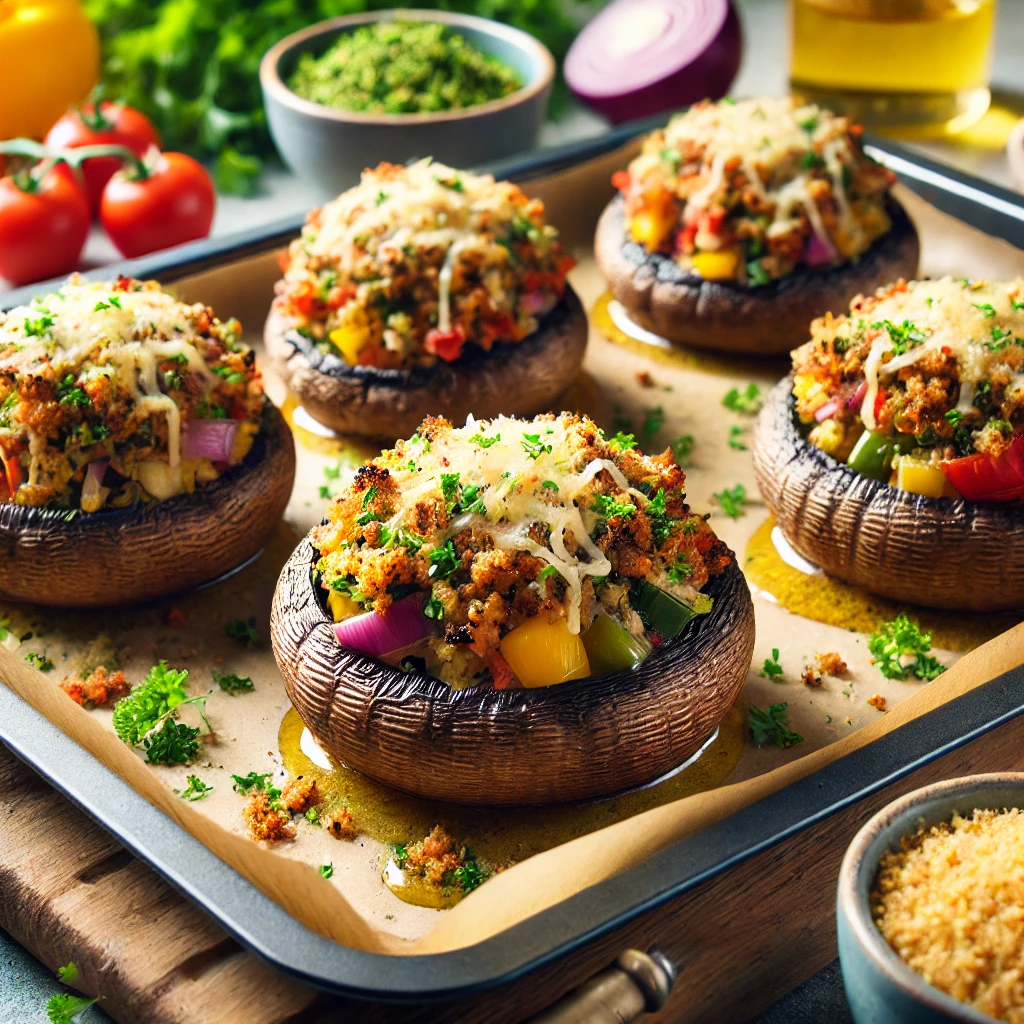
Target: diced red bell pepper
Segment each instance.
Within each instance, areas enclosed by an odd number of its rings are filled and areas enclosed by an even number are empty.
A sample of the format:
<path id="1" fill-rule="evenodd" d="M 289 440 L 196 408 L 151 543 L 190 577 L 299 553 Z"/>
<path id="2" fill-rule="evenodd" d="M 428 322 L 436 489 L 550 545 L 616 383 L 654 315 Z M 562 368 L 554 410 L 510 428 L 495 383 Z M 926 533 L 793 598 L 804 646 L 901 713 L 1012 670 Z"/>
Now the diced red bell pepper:
<path id="1" fill-rule="evenodd" d="M 611 180 L 612 186 L 624 193 L 629 190 L 631 183 L 631 178 L 629 172 L 624 170 L 620 170 L 613 173 Z"/>
<path id="2" fill-rule="evenodd" d="M 988 501 L 1010 501 L 1024 498 L 1024 431 L 1015 435 L 1008 449 L 998 456 L 985 453 L 976 453 L 960 458 L 944 462 L 940 465 L 950 482 L 963 497 L 969 500 Z"/>
<path id="3" fill-rule="evenodd" d="M 431 329 L 425 337 L 424 346 L 427 352 L 434 354 L 447 362 L 451 362 L 459 358 L 463 346 L 466 340 L 465 334 L 460 325 L 456 325 L 448 331 L 442 331 L 436 328 Z"/>

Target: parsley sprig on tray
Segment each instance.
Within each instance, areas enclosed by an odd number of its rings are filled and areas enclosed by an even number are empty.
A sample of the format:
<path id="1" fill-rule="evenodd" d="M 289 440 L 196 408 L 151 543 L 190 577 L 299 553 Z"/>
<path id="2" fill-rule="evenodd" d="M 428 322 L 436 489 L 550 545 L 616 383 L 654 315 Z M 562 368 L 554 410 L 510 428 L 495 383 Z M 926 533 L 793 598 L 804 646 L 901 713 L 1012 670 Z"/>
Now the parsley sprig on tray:
<path id="1" fill-rule="evenodd" d="M 762 746 L 773 742 L 781 749 L 789 748 L 804 741 L 803 736 L 789 728 L 787 718 L 787 703 L 772 704 L 767 711 L 751 705 L 749 709 L 749 726 L 752 737 L 757 746 Z"/>
<path id="2" fill-rule="evenodd" d="M 930 652 L 931 648 L 931 633 L 922 630 L 918 624 L 901 611 L 895 619 L 883 624 L 869 639 L 868 648 L 875 660 L 875 665 L 887 679 L 905 679 L 911 676 L 924 680 L 932 680 L 946 670 Z"/>

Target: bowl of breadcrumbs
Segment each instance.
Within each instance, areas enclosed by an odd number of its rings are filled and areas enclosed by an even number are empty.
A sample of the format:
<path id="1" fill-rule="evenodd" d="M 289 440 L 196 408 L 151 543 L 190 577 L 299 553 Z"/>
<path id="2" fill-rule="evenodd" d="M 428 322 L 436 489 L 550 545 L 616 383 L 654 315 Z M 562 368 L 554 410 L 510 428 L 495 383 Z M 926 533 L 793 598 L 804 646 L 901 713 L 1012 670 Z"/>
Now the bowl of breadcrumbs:
<path id="1" fill-rule="evenodd" d="M 840 871 L 837 905 L 839 949 L 846 990 L 856 1024 L 933 1024 L 940 1021 L 1024 1023 L 1024 774 L 1006 773 L 949 780 L 915 791 L 888 805 L 863 826 L 848 849 Z"/>

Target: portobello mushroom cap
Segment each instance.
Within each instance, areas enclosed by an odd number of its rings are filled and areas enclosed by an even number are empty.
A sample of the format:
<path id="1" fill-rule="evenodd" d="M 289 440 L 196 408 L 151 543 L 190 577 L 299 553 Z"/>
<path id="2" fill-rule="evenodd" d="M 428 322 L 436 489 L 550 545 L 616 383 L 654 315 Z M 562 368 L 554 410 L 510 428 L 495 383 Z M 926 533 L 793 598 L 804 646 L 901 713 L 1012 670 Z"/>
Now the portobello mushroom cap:
<path id="1" fill-rule="evenodd" d="M 473 345 L 455 362 L 404 370 L 350 365 L 334 353 L 326 353 L 297 331 L 287 317 L 272 308 L 265 327 L 265 347 L 310 415 L 338 432 L 377 438 L 410 437 L 427 416 L 440 415 L 460 424 L 471 414 L 482 419 L 498 415 L 531 416 L 549 409 L 552 403 L 576 378 L 583 360 L 587 339 L 587 319 L 579 299 L 568 284 L 563 299 L 546 315 L 535 332 L 520 343 L 498 344 L 487 353 Z"/>
<path id="2" fill-rule="evenodd" d="M 648 252 L 641 244 L 627 240 L 623 198 L 617 195 L 602 212 L 595 236 L 595 256 L 612 293 L 636 324 L 671 341 L 700 348 L 758 355 L 783 355 L 805 341 L 809 322 L 826 312 L 847 310 L 854 296 L 872 293 L 878 286 L 902 278 L 916 278 L 919 256 L 919 241 L 916 229 L 900 203 L 889 199 L 892 228 L 854 262 L 833 268 L 800 270 L 754 289 L 732 282 L 708 281 L 681 268 L 669 255 Z"/>
<path id="3" fill-rule="evenodd" d="M 797 426 L 792 393 L 793 378 L 789 375 L 771 392 L 757 419 L 753 443 L 753 460 L 759 489 L 786 540 L 799 554 L 833 576 L 891 600 L 932 607 L 974 611 L 995 611 L 1024 607 L 1024 502 L 990 503 L 916 495 L 862 475 L 805 440 Z"/>
<path id="4" fill-rule="evenodd" d="M 700 747 L 738 697 L 749 668 L 754 639 L 754 614 L 747 583 L 735 562 L 704 589 L 716 600 L 710 613 L 691 620 L 680 637 L 662 644 L 638 669 L 536 689 L 454 688 L 421 672 L 408 672 L 341 646 L 311 578 L 315 554 L 310 538 L 304 539 L 285 566 L 276 589 L 271 618 L 271 641 L 289 698 L 317 741 L 333 758 L 385 784 L 422 797 L 474 805 L 523 805 L 574 801 L 611 795 L 653 781 L 680 765 Z"/>
<path id="5" fill-rule="evenodd" d="M 0 599 L 63 608 L 103 607 L 143 602 L 196 587 L 234 569 L 256 554 L 280 519 L 290 496 L 295 474 L 295 450 L 291 433 L 279 411 L 268 402 L 261 427 L 246 458 L 210 483 L 164 501 L 89 514 L 60 509 L 0 504 Z"/>

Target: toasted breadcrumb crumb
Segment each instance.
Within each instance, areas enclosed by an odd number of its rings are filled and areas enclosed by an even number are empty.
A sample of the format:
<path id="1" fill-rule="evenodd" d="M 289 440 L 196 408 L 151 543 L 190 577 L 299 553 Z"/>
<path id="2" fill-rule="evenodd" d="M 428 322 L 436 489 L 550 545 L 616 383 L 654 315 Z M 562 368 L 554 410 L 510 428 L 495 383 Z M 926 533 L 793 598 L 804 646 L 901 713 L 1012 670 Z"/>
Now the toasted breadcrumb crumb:
<path id="1" fill-rule="evenodd" d="M 308 780 L 301 777 L 290 781 L 284 786 L 280 800 L 281 805 L 292 814 L 302 814 L 320 802 L 321 797 L 316 780 Z"/>
<path id="2" fill-rule="evenodd" d="M 813 687 L 821 687 L 822 683 L 822 678 L 821 673 L 817 671 L 813 665 L 806 665 L 801 676 L 801 680 L 806 686 Z"/>
<path id="3" fill-rule="evenodd" d="M 256 790 L 248 799 L 243 809 L 243 813 L 250 837 L 258 841 L 275 842 L 295 837 L 297 830 L 288 812 L 272 804 L 268 793 L 264 790 Z"/>
<path id="4" fill-rule="evenodd" d="M 816 654 L 817 666 L 822 673 L 838 677 L 843 675 L 847 672 L 848 668 L 847 664 L 838 653 L 834 652 L 819 653 Z"/>
<path id="5" fill-rule="evenodd" d="M 638 383 L 643 387 L 649 388 L 654 386 L 653 378 L 649 371 L 644 370 L 637 373 L 636 375 Z"/>
<path id="6" fill-rule="evenodd" d="M 427 837 L 420 842 L 407 845 L 405 871 L 421 876 L 430 884 L 437 885 L 441 884 L 446 874 L 455 870 L 461 866 L 462 860 L 455 846 L 454 838 L 438 823 Z"/>
<path id="7" fill-rule="evenodd" d="M 131 688 L 122 671 L 110 673 L 104 666 L 98 667 L 84 680 L 77 674 L 66 677 L 59 686 L 78 704 L 87 709 L 108 705 L 127 695 Z"/>
<path id="8" fill-rule="evenodd" d="M 352 841 L 362 833 L 355 823 L 352 813 L 348 808 L 341 808 L 331 813 L 324 823 L 326 830 L 335 838 L 339 840 Z"/>
<path id="9" fill-rule="evenodd" d="M 867 703 L 878 710 L 880 712 L 884 712 L 886 709 L 886 697 L 876 693 L 867 699 Z"/>
<path id="10" fill-rule="evenodd" d="M 902 841 L 900 850 L 883 855 L 871 900 L 873 916 L 886 941 L 903 960 L 935 987 L 990 1017 L 1015 1024 L 1024 1024 L 1024 865 L 1024 813 L 1018 808 L 1007 810 L 975 810 L 969 819 L 954 813 L 952 821 L 921 829 L 913 836 Z"/>

